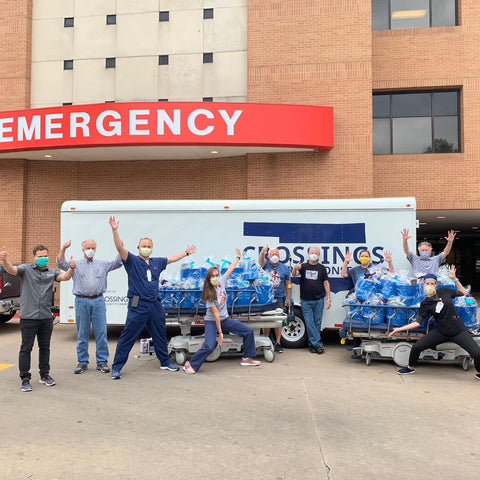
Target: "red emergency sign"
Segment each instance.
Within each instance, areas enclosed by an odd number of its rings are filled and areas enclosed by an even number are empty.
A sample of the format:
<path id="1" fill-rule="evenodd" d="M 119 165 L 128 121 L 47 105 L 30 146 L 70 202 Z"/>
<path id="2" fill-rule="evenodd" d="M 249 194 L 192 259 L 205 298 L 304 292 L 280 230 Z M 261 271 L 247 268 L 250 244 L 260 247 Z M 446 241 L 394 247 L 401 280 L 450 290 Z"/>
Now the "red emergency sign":
<path id="1" fill-rule="evenodd" d="M 94 104 L 56 107 L 16 111 L 0 112 L 0 153 L 28 150 L 104 146 L 167 145 L 204 145 L 308 148 L 326 151 L 333 148 L 333 107 L 318 106 L 241 103 L 192 102 L 147 103 L 136 103 Z"/>

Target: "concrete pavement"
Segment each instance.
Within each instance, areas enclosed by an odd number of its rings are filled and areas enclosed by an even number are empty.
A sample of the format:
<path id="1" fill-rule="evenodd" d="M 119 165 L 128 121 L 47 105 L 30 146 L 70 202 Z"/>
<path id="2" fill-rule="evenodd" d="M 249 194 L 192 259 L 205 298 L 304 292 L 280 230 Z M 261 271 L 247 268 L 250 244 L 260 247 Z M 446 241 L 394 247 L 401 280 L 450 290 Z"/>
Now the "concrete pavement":
<path id="1" fill-rule="evenodd" d="M 223 357 L 216 362 L 205 364 L 197 375 L 160 371 L 155 356 L 139 355 L 139 342 L 134 346 L 120 382 L 95 370 L 95 361 L 83 375 L 74 375 L 76 333 L 73 325 L 55 325 L 52 343 L 51 373 L 58 383 L 53 388 L 38 384 L 36 347 L 32 355 L 32 392 L 20 393 L 17 363 L 20 335 L 18 320 L 0 326 L 0 364 L 16 364 L 0 371 L 0 393 L 2 413 L 2 447 L 0 451 L 0 479 L 64 480 L 93 479 L 236 479 L 257 478 L 277 480 L 411 479 L 468 480 L 476 478 L 480 469 L 480 381 L 474 379 L 473 369 L 465 373 L 458 365 L 434 364 L 419 365 L 415 374 L 403 378 L 395 374 L 397 368 L 391 361 L 372 361 L 370 368 L 362 361 L 350 360 L 350 353 L 333 337 L 322 356 L 304 350 L 286 350 L 271 363 L 264 362 L 258 367 L 240 367 L 238 357 Z M 109 326 L 111 356 L 121 329 Z M 94 353 L 94 342 L 91 338 L 90 354 Z"/>

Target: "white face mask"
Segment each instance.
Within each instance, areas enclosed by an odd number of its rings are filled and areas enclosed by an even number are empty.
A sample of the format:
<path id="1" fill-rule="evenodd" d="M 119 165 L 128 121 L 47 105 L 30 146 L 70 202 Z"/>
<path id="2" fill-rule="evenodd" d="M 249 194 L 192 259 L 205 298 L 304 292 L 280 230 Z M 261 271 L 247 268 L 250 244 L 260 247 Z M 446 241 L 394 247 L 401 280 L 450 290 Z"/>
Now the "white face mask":
<path id="1" fill-rule="evenodd" d="M 313 261 L 317 261 L 319 257 L 318 256 L 317 254 L 313 253 L 311 254 L 309 254 L 309 260 Z"/>
<path id="2" fill-rule="evenodd" d="M 275 264 L 279 262 L 279 257 L 275 255 L 273 255 L 270 259 L 271 263 Z"/>
<path id="3" fill-rule="evenodd" d="M 86 257 L 90 259 L 94 257 L 95 253 L 96 252 L 92 249 L 88 249 L 84 252 L 86 256 Z"/>

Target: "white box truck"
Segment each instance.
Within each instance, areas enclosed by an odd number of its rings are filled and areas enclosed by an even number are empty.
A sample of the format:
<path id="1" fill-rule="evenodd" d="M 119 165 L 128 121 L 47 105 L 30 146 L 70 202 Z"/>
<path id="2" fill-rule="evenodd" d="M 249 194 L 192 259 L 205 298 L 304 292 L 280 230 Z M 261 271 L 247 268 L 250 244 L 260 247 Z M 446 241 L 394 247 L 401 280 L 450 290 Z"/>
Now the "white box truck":
<path id="1" fill-rule="evenodd" d="M 415 248 L 416 223 L 415 198 L 376 198 L 369 199 L 307 200 L 180 200 L 144 201 L 67 201 L 61 207 L 61 241 L 73 240 L 68 254 L 80 259 L 82 241 L 92 237 L 97 243 L 97 258 L 112 259 L 116 254 L 108 219 L 113 214 L 120 222 L 119 233 L 127 248 L 137 255 L 138 239 L 146 236 L 152 238 L 154 243 L 153 256 L 167 256 L 183 251 L 189 243 L 197 245 L 197 253 L 184 260 L 188 263 L 195 262 L 195 266 L 202 266 L 206 260 L 220 264 L 235 257 L 235 248 L 242 250 L 244 256 L 257 260 L 259 252 L 264 245 L 278 248 L 281 255 L 280 261 L 288 264 L 291 256 L 292 264 L 305 261 L 308 247 L 314 245 L 320 248 L 320 261 L 327 269 L 330 278 L 332 307 L 324 312 L 322 329 L 338 329 L 343 325 L 344 311 L 341 305 L 352 284 L 340 274 L 346 250 L 353 252 L 354 261 L 349 266 L 359 265 L 357 256 L 360 249 L 367 248 L 371 251 L 373 264 L 380 263 L 384 251 L 391 251 L 396 271 L 411 269 L 402 248 L 401 230 L 406 227 L 411 233 L 410 247 Z M 108 288 L 105 294 L 108 324 L 123 324 L 126 317 L 127 293 L 127 277 L 123 268 L 109 273 Z M 283 328 L 282 343 L 288 347 L 300 347 L 306 345 L 306 332 L 300 310 L 299 287 L 293 284 L 294 311 L 295 319 Z M 72 292 L 72 282 L 62 282 L 60 300 L 60 323 L 75 323 L 74 298 Z M 182 261 L 168 265 L 164 275 L 178 278 Z"/>

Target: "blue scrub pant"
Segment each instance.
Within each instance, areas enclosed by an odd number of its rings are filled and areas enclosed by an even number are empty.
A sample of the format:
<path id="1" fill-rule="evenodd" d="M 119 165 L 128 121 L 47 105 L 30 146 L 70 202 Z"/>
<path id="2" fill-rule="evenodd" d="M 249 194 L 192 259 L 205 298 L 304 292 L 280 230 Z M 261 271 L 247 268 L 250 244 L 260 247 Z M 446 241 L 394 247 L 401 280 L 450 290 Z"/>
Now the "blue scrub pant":
<path id="1" fill-rule="evenodd" d="M 237 320 L 230 318 L 221 321 L 221 327 L 224 334 L 228 332 L 242 337 L 243 341 L 243 356 L 246 358 L 254 358 L 256 355 L 256 349 L 253 329 Z M 193 356 L 190 360 L 190 364 L 195 371 L 199 369 L 209 355 L 215 350 L 217 343 L 217 329 L 215 321 L 205 321 L 205 340 L 203 345 Z"/>
<path id="2" fill-rule="evenodd" d="M 77 355 L 78 363 L 86 365 L 89 363 L 89 355 L 88 351 L 90 327 L 91 324 L 94 333 L 96 344 L 96 364 L 107 363 L 109 355 L 107 337 L 106 310 L 104 297 L 101 296 L 93 299 L 78 297 L 75 298 L 75 309 L 77 333 Z"/>
<path id="3" fill-rule="evenodd" d="M 323 347 L 323 343 L 321 341 L 321 329 L 324 306 L 324 298 L 320 298 L 322 299 L 309 301 L 305 300 L 301 300 L 301 310 L 306 326 L 309 346 L 314 348 L 319 347 Z"/>
<path id="4" fill-rule="evenodd" d="M 155 353 L 162 366 L 166 366 L 171 363 L 168 351 L 165 318 L 165 312 L 160 300 L 151 302 L 140 300 L 135 308 L 131 307 L 131 300 L 130 298 L 125 326 L 118 341 L 112 366 L 112 371 L 120 371 L 127 361 L 129 354 L 134 344 L 146 325 L 151 335 L 155 349 Z"/>

